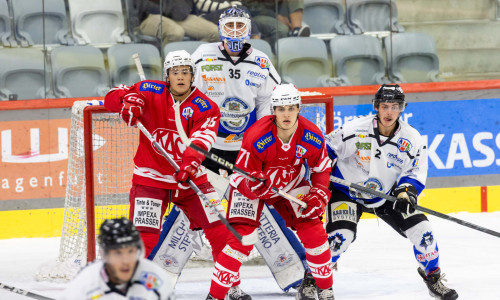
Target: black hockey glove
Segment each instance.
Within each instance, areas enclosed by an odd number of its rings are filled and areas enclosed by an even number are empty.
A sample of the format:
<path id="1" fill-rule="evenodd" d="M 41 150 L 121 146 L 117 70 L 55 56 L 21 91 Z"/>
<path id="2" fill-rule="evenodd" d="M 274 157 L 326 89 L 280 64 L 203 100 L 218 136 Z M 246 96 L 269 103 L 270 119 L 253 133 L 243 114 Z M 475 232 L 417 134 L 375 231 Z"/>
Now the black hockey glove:
<path id="1" fill-rule="evenodd" d="M 397 187 L 393 190 L 393 195 L 397 197 L 397 200 L 393 204 L 393 209 L 398 212 L 408 214 L 415 213 L 415 207 L 417 204 L 417 200 L 418 194 L 416 189 L 413 185 L 409 184 L 404 184 Z"/>

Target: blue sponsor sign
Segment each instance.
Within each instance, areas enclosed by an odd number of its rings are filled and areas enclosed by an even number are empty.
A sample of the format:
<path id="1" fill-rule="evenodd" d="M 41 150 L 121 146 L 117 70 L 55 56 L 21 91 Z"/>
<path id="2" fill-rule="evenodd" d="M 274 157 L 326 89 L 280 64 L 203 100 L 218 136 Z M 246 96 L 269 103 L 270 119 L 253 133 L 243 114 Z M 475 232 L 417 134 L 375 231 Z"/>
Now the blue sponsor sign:
<path id="1" fill-rule="evenodd" d="M 403 113 L 402 118 L 419 131 L 428 145 L 429 168 L 428 177 L 438 177 L 476 175 L 500 174 L 500 99 L 481 99 L 476 100 L 439 101 L 431 102 L 418 102 L 410 103 Z M 375 113 L 370 103 L 362 105 L 335 106 L 334 125 L 335 129 L 357 116 Z"/>

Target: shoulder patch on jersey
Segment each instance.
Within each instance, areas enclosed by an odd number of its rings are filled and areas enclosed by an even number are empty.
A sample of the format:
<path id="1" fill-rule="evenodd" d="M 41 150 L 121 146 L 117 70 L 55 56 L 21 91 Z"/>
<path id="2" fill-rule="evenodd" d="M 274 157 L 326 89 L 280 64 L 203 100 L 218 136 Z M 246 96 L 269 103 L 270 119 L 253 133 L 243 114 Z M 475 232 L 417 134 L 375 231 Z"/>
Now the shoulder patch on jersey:
<path id="1" fill-rule="evenodd" d="M 140 281 L 148 290 L 152 290 L 156 289 L 163 284 L 163 282 L 159 277 L 159 276 L 154 273 L 150 272 L 148 272 L 143 271 L 140 275 Z"/>
<path id="2" fill-rule="evenodd" d="M 165 87 L 165 85 L 151 82 L 142 82 L 140 86 L 140 91 L 146 91 L 153 92 L 157 94 L 162 94 Z"/>
<path id="3" fill-rule="evenodd" d="M 191 102 L 197 106 L 201 113 L 202 112 L 203 112 L 210 109 L 211 107 L 210 103 L 206 100 L 200 97 L 196 97 L 196 98 L 191 101 Z"/>
<path id="4" fill-rule="evenodd" d="M 313 132 L 306 129 L 304 131 L 304 136 L 303 134 L 302 141 L 303 141 L 310 144 L 315 147 L 319 149 L 321 149 L 321 148 L 323 144 L 323 138 L 319 135 Z"/>
<path id="5" fill-rule="evenodd" d="M 268 133 L 260 137 L 253 145 L 258 152 L 261 153 L 274 143 L 276 142 L 276 140 L 273 135 L 272 132 L 268 132 Z"/>
<path id="6" fill-rule="evenodd" d="M 192 117 L 192 116 L 194 112 L 194 110 L 192 108 L 188 106 L 189 107 L 185 107 L 182 112 L 182 116 L 187 120 Z"/>
<path id="7" fill-rule="evenodd" d="M 270 62 L 268 58 L 259 56 L 256 56 L 254 60 L 255 63 L 262 69 L 269 69 L 270 65 Z"/>
<path id="8" fill-rule="evenodd" d="M 296 148 L 296 154 L 295 154 L 298 159 L 299 157 L 299 159 L 303 157 L 307 151 L 308 150 L 304 147 L 300 145 L 297 145 Z"/>
<path id="9" fill-rule="evenodd" d="M 397 142 L 397 146 L 400 152 L 408 152 L 412 149 L 412 145 L 410 141 L 404 138 L 399 138 Z"/>

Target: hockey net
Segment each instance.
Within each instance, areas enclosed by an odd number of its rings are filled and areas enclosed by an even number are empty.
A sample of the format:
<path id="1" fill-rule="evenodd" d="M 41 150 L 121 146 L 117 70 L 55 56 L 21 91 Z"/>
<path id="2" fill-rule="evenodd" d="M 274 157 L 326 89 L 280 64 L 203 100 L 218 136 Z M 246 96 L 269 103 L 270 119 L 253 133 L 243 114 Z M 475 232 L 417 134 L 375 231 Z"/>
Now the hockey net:
<path id="1" fill-rule="evenodd" d="M 138 144 L 139 130 L 135 128 L 127 127 L 117 113 L 109 113 L 102 105 L 102 101 L 76 101 L 72 107 L 68 169 L 68 176 L 64 209 L 64 217 L 58 262 L 45 264 L 38 270 L 37 279 L 42 280 L 63 281 L 70 280 L 82 266 L 96 258 L 99 252 L 96 240 L 101 223 L 107 218 L 128 217 L 129 207 L 129 202 L 128 198 L 133 170 L 133 158 Z M 319 95 L 302 95 L 304 105 L 301 114 L 317 125 L 325 134 L 333 129 L 333 98 Z M 258 252 L 254 250 L 250 257 L 254 259 L 258 256 Z M 194 262 L 205 258 L 193 257 Z"/>

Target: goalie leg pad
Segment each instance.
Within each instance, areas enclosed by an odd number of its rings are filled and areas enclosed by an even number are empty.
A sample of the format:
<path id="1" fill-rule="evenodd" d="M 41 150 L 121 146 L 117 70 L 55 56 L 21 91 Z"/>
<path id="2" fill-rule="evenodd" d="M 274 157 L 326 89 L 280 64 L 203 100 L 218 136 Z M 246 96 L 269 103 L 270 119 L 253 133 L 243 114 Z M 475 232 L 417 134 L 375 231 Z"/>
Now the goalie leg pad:
<path id="1" fill-rule="evenodd" d="M 430 222 L 426 220 L 419 223 L 408 229 L 405 233 L 409 240 L 413 243 L 414 247 L 414 251 L 415 257 L 417 261 L 420 265 L 423 270 L 425 270 L 426 275 L 439 268 L 439 251 Z"/>

